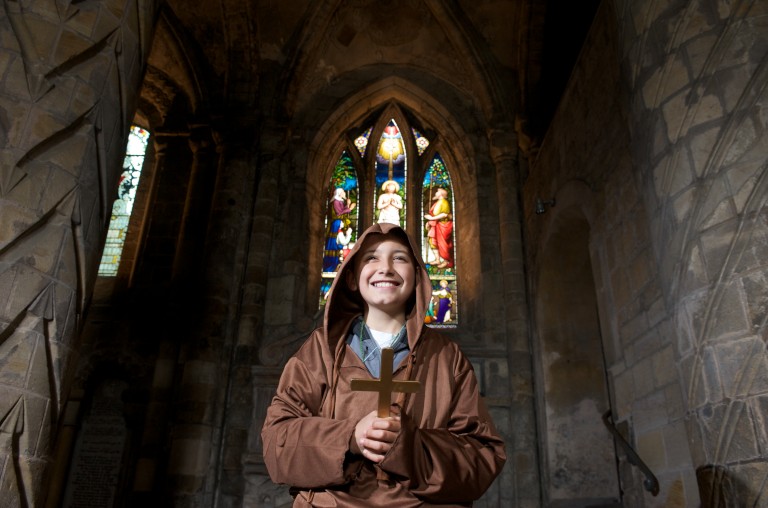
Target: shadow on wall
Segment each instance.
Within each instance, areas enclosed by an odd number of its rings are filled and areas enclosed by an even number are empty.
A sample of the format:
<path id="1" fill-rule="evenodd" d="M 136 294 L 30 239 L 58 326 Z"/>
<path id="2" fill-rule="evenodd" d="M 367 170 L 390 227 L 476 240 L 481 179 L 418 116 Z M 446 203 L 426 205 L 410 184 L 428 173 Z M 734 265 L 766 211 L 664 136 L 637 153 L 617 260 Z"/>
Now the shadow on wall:
<path id="1" fill-rule="evenodd" d="M 768 489 L 763 488 L 761 492 L 753 492 L 749 486 L 739 479 L 742 475 L 754 475 L 762 477 L 762 481 L 758 480 L 748 483 L 752 485 L 762 484 L 768 486 L 768 463 L 761 462 L 739 466 L 739 475 L 732 469 L 716 465 L 708 465 L 699 467 L 696 472 L 702 508 L 750 507 L 768 507 Z"/>

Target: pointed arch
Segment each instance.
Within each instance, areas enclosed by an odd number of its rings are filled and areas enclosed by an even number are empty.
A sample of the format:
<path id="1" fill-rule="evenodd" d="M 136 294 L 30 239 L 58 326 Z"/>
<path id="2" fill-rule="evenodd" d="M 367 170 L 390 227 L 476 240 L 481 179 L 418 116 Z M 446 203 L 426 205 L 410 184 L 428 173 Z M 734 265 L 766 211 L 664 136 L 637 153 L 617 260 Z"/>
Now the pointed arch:
<path id="1" fill-rule="evenodd" d="M 380 197 L 386 193 L 385 181 L 394 180 L 400 187 L 394 189 L 403 203 L 398 220 L 415 239 L 423 239 L 426 212 L 428 216 L 432 199 L 423 192 L 430 192 L 429 179 L 436 179 L 438 174 L 449 198 L 450 225 L 454 225 L 453 212 L 455 204 L 461 200 L 460 213 L 467 214 L 467 231 L 477 231 L 476 171 L 466 133 L 461 131 L 461 125 L 437 104 L 425 115 L 425 103 L 431 100 L 427 94 L 397 79 L 390 79 L 383 87 L 373 87 L 371 91 L 388 95 L 375 107 L 371 107 L 371 96 L 367 97 L 367 107 L 355 115 L 355 120 L 350 121 L 349 109 L 361 104 L 356 98 L 332 114 L 330 119 L 319 128 L 309 147 L 309 164 L 307 174 L 307 200 L 310 213 L 310 244 L 316 243 L 311 248 L 309 293 L 317 295 L 311 288 L 318 287 L 321 305 L 334 274 L 325 270 L 328 241 L 334 242 L 327 227 L 328 198 L 334 166 L 343 154 L 358 170 L 356 203 L 357 234 L 371 224 L 381 219 L 377 205 Z M 455 243 L 450 232 L 450 262 L 434 263 L 435 310 L 441 306 L 440 296 L 448 293 L 454 310 L 450 313 L 440 312 L 440 321 L 432 319 L 439 326 L 456 326 L 458 313 L 457 289 L 463 276 L 456 266 L 456 252 L 471 248 L 471 242 Z M 382 142 L 397 139 L 397 153 L 390 159 L 382 156 Z M 479 273 L 478 257 L 469 253 L 466 274 Z M 390 161 L 394 167 L 399 161 L 408 166 L 398 175 L 389 165 Z M 317 187 L 318 180 L 325 183 L 321 192 Z M 325 197 L 321 200 L 316 199 L 318 192 Z M 465 191 L 467 199 L 460 198 Z"/>

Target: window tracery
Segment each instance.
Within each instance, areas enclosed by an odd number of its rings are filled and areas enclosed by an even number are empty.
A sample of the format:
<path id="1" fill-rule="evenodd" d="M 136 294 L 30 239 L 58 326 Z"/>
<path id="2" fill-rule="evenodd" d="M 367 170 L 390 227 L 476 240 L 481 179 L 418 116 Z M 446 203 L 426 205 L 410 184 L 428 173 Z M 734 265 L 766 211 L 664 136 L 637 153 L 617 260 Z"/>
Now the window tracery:
<path id="1" fill-rule="evenodd" d="M 423 130 L 399 115 L 384 115 L 373 125 L 364 126 L 356 137 L 347 139 L 326 188 L 325 230 L 319 304 L 323 306 L 329 290 L 343 259 L 354 244 L 360 231 L 369 226 L 358 219 L 372 222 L 391 222 L 400 225 L 421 242 L 422 253 L 433 289 L 432 296 L 425 322 L 432 327 L 455 327 L 458 323 L 458 309 L 457 264 L 454 239 L 456 234 L 454 187 L 448 167 L 436 148 L 440 144 L 423 134 Z M 368 195 L 373 209 L 360 208 L 360 199 Z M 378 132 L 378 139 L 374 146 L 370 136 Z"/>

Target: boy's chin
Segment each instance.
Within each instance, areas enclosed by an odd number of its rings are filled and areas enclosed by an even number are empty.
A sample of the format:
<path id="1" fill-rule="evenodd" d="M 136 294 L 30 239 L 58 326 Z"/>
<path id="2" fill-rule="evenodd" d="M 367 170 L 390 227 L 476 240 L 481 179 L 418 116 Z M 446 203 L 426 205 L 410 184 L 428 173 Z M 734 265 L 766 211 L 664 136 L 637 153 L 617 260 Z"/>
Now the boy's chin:
<path id="1" fill-rule="evenodd" d="M 389 300 L 383 299 L 381 300 L 373 300 L 367 301 L 365 305 L 367 310 L 379 313 L 391 315 L 395 315 L 404 313 L 406 309 L 406 300 Z"/>

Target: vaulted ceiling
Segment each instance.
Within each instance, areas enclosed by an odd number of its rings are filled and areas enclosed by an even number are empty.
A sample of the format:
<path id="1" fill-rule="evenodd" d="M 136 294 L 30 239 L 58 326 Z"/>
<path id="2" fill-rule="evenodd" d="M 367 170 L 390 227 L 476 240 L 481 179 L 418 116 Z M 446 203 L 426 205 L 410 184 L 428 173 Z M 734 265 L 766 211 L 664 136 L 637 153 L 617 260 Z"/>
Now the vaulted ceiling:
<path id="1" fill-rule="evenodd" d="M 252 126 L 257 117 L 280 121 L 307 114 L 322 118 L 340 101 L 381 80 L 396 77 L 445 104 L 470 104 L 486 123 L 499 118 L 521 122 L 535 139 L 544 135 L 599 0 L 581 2 L 518 0 L 311 0 L 168 0 L 158 21 L 140 108 L 151 124 L 174 130 L 173 122 L 222 121 L 232 128 Z"/>

